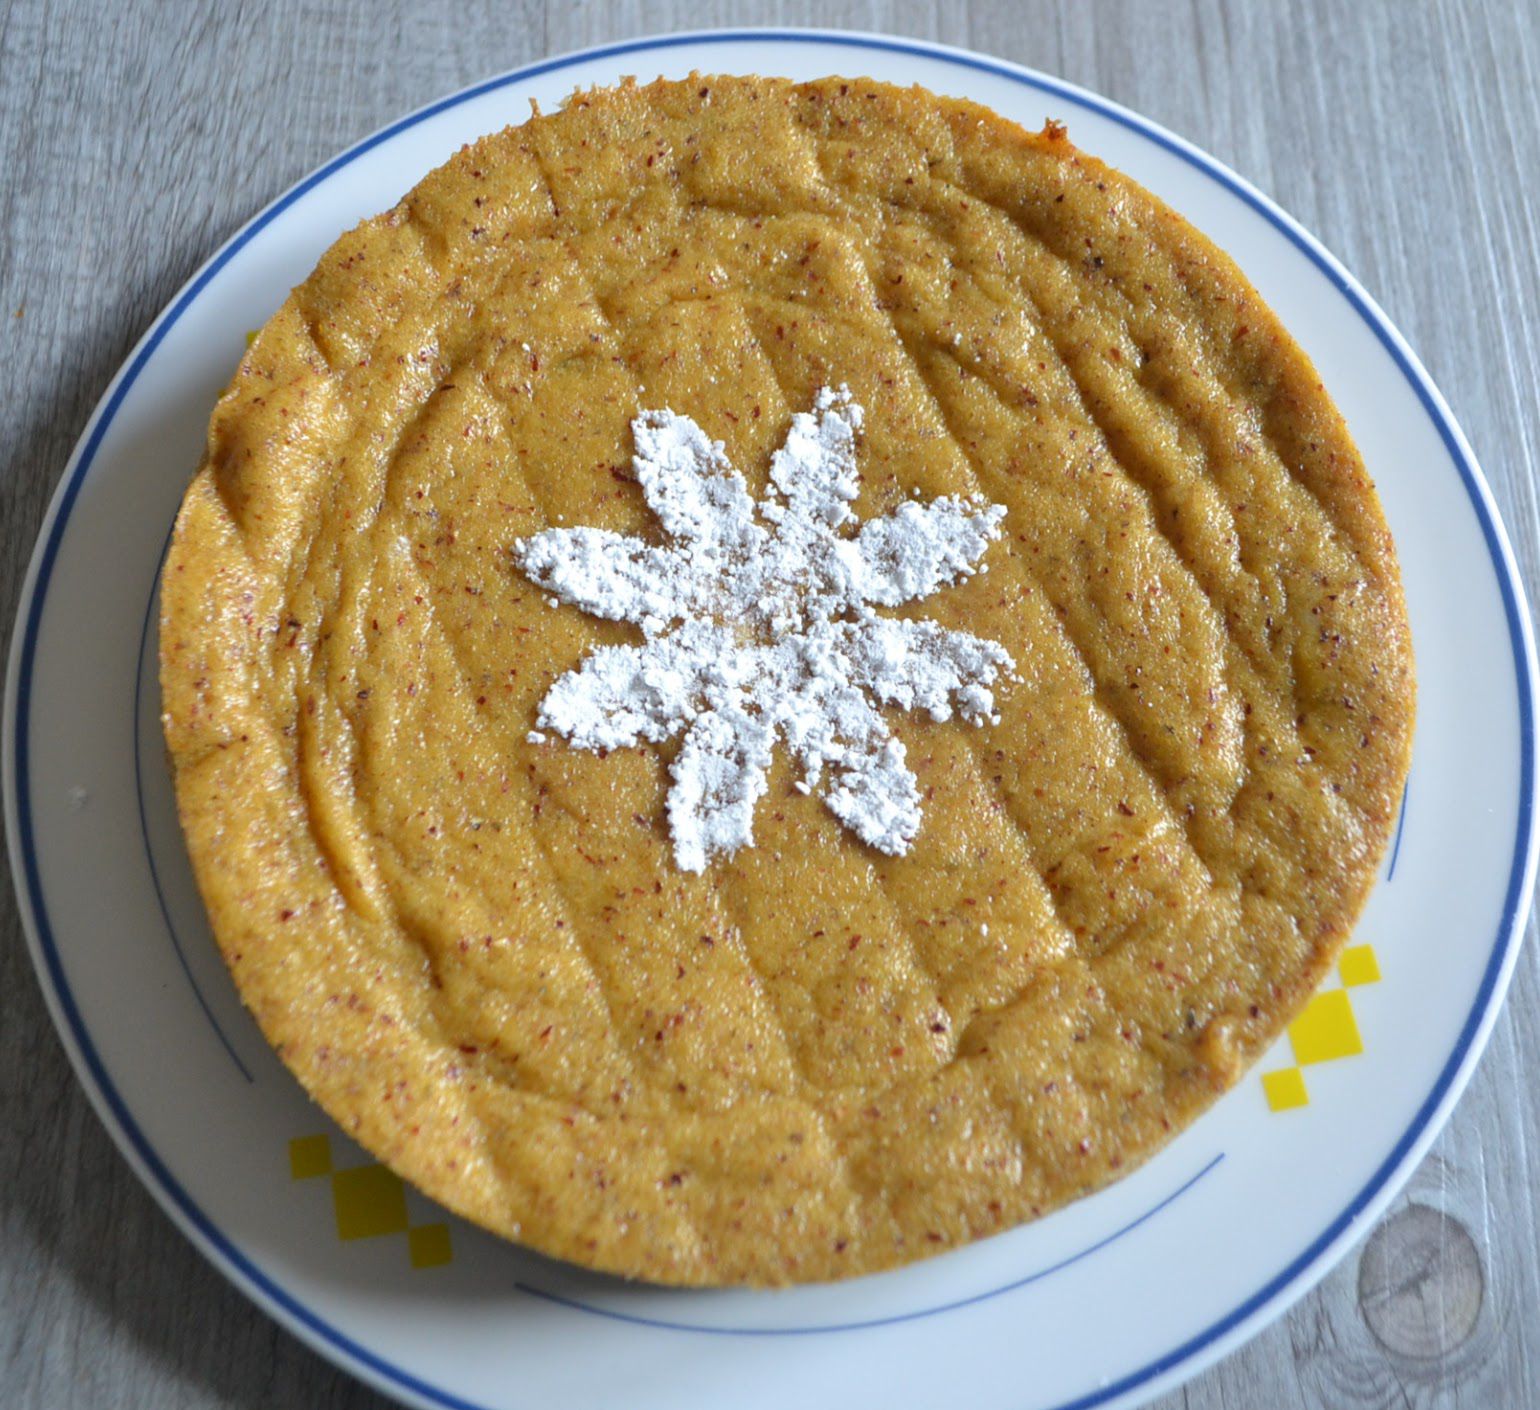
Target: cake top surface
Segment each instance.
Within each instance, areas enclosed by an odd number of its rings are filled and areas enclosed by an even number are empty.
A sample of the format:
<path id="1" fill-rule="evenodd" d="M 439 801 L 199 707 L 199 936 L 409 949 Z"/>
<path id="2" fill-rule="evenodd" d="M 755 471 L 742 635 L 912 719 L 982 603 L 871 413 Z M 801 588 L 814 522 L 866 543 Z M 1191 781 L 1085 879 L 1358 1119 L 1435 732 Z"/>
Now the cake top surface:
<path id="1" fill-rule="evenodd" d="M 163 581 L 163 712 L 183 827 L 215 933 L 246 1004 L 310 1094 L 377 1156 L 457 1212 L 553 1256 L 663 1283 L 777 1283 L 871 1272 L 1012 1226 L 1112 1179 L 1156 1149 L 1224 1090 L 1298 1009 L 1351 929 L 1388 839 L 1409 760 L 1412 658 L 1393 547 L 1361 459 L 1310 364 L 1227 258 L 1145 190 L 1074 148 L 1059 127 L 1031 135 L 974 105 L 864 81 L 702 77 L 593 92 L 461 151 L 390 211 L 343 236 L 256 338 L 213 414 L 207 455 L 181 510 Z"/>

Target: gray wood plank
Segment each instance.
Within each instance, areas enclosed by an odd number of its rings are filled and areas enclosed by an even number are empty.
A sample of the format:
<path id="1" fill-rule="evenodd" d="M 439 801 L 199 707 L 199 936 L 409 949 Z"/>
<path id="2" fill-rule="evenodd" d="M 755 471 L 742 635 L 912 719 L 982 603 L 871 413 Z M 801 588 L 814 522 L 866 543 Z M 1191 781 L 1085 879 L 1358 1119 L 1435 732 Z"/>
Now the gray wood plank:
<path id="1" fill-rule="evenodd" d="M 336 150 L 403 111 L 487 73 L 579 45 L 684 27 L 778 22 L 885 30 L 968 45 L 1041 67 L 1109 95 L 1189 136 L 1274 195 L 1344 259 L 1407 334 L 1453 405 L 1489 474 L 1532 593 L 1540 560 L 1540 261 L 1540 208 L 1531 181 L 1540 164 L 1540 16 L 1532 2 L 1305 0 L 1287 7 L 1223 0 L 1162 4 L 1072 0 L 695 0 L 341 0 L 329 5 L 14 0 L 0 12 L 0 323 L 7 374 L 0 388 L 0 620 L 9 625 L 33 536 L 76 434 L 131 343 L 206 254 L 255 210 Z M 72 1079 L 29 970 L 8 890 L 0 909 L 0 1353 L 4 1403 L 18 1407 L 382 1406 L 387 1402 L 314 1356 L 228 1288 L 157 1210 L 113 1149 Z M 1162 1410 L 1540 1405 L 1540 1092 L 1526 1079 L 1540 1068 L 1540 958 L 1529 944 L 1487 1056 L 1447 1130 L 1375 1236 L 1275 1327 L 1159 1405 Z"/>

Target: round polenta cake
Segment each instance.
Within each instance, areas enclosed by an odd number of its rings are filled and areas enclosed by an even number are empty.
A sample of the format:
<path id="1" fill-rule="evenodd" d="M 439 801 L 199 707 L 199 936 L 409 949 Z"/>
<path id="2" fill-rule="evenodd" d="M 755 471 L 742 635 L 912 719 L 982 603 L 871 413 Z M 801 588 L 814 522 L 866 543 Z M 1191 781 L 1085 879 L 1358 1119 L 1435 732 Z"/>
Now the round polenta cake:
<path id="1" fill-rule="evenodd" d="M 775 1284 L 869 1273 L 1009 1228 L 1112 1180 L 1150 1155 L 1231 1085 L 1303 1004 L 1350 932 L 1386 848 L 1408 767 L 1415 687 L 1394 547 L 1361 459 L 1310 363 L 1226 256 L 1145 190 L 1075 148 L 1056 124 L 1032 135 L 975 105 L 864 81 L 702 77 L 593 92 L 463 150 L 391 210 L 342 237 L 254 340 L 213 414 L 206 456 L 180 511 L 161 589 L 164 720 L 184 834 L 215 934 L 244 1000 L 283 1060 L 326 1111 L 381 1160 L 455 1212 L 544 1253 L 662 1284 Z"/>

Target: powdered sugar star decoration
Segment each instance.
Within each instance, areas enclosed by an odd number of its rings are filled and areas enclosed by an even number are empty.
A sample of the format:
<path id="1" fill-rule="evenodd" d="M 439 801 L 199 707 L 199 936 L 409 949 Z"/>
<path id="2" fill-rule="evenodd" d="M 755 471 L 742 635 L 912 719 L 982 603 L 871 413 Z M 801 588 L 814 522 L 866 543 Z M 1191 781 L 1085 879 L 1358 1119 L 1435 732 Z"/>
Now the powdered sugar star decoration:
<path id="1" fill-rule="evenodd" d="M 701 872 L 711 857 L 752 844 L 753 808 L 766 791 L 774 742 L 781 737 L 805 769 L 800 791 L 820 790 L 827 808 L 865 842 L 890 855 L 906 853 L 920 828 L 918 783 L 876 704 L 927 710 L 933 719 L 995 720 L 992 683 L 1015 663 L 998 643 L 929 622 L 878 617 L 872 607 L 898 607 L 972 574 L 1004 517 L 1004 507 L 958 496 L 909 502 L 847 534 L 857 490 L 856 441 L 863 411 L 844 387 L 819 391 L 811 413 L 799 413 L 770 465 L 770 486 L 757 506 L 723 451 L 692 419 L 666 410 L 642 412 L 632 423 L 637 479 L 668 540 L 665 546 L 591 527 L 549 529 L 517 543 L 511 551 L 525 575 L 551 596 L 600 617 L 639 625 L 643 644 L 599 647 L 555 682 L 540 704 L 534 743 L 549 729 L 580 748 L 598 751 L 683 736 L 666 808 L 678 867 Z"/>

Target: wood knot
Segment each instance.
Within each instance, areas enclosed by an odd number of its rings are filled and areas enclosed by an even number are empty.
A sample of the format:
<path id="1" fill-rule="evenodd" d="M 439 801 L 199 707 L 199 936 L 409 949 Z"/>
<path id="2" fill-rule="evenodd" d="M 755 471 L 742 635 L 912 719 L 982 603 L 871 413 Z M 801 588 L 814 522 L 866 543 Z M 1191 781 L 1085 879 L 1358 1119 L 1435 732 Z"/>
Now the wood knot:
<path id="1" fill-rule="evenodd" d="M 1484 1276 L 1477 1247 L 1464 1226 L 1454 1218 L 1427 1205 L 1412 1204 L 1392 1215 L 1371 1237 L 1359 1262 L 1358 1297 L 1361 1313 L 1372 1334 L 1388 1352 L 1408 1358 L 1427 1359 L 1445 1356 L 1467 1342 L 1475 1328 L 1484 1299 Z"/>

